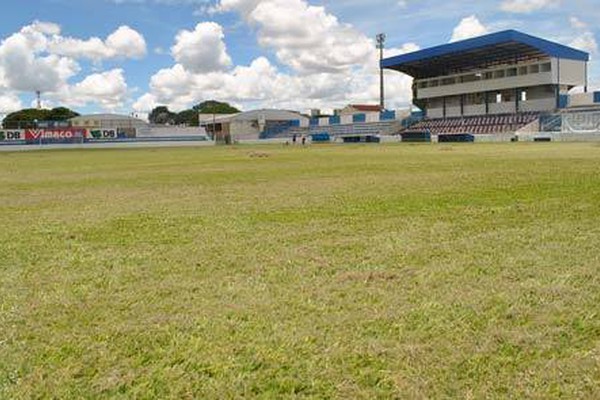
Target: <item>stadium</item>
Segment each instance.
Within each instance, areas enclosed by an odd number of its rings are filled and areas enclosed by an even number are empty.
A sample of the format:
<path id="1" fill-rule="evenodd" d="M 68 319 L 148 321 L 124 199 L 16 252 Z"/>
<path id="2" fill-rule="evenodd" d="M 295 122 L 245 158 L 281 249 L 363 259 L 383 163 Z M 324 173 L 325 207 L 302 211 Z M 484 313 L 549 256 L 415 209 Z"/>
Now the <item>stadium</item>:
<path id="1" fill-rule="evenodd" d="M 202 129 L 150 126 L 129 116 L 109 115 L 91 115 L 74 118 L 66 128 L 87 130 L 68 132 L 65 137 L 58 137 L 60 143 L 93 143 L 101 140 L 156 141 L 204 141 L 209 137 L 223 137 L 226 143 L 262 140 L 288 140 L 294 136 L 305 136 L 317 141 L 364 142 L 397 141 L 412 142 L 498 141 L 537 140 L 583 141 L 600 139 L 600 92 L 588 92 L 588 53 L 514 30 L 508 30 L 381 60 L 380 67 L 413 77 L 413 105 L 417 111 L 387 110 L 379 106 L 352 104 L 330 116 L 309 116 L 288 110 L 255 110 L 233 115 L 198 115 Z M 0 144 L 50 144 L 58 139 L 51 129 L 46 134 L 36 134 L 23 130 L 9 130 L 0 136 Z M 103 138 L 98 135 L 98 129 L 107 130 Z M 55 126 L 50 120 L 45 126 Z"/>
<path id="2" fill-rule="evenodd" d="M 600 238 L 600 150 L 600 124 L 600 92 L 589 91 L 588 53 L 511 29 L 383 59 L 372 71 L 412 76 L 412 108 L 391 110 L 357 100 L 331 113 L 262 109 L 226 114 L 198 114 L 198 125 L 150 123 L 131 115 L 102 114 L 82 115 L 62 121 L 34 121 L 0 131 L 0 398 L 297 399 L 371 399 L 600 398 L 600 283 L 598 247 Z"/>
<path id="3" fill-rule="evenodd" d="M 382 67 L 405 73 L 413 77 L 414 104 L 425 112 L 426 119 L 401 132 L 403 138 L 428 138 L 435 136 L 444 141 L 453 140 L 501 140 L 524 134 L 553 131 L 575 134 L 589 131 L 589 127 L 573 125 L 570 121 L 583 119 L 596 126 L 600 120 L 596 114 L 600 93 L 588 93 L 588 68 L 589 54 L 578 50 L 512 30 L 427 49 L 418 52 L 382 60 Z M 569 95 L 576 88 L 582 89 L 583 95 Z M 581 107 L 590 108 L 582 113 Z"/>

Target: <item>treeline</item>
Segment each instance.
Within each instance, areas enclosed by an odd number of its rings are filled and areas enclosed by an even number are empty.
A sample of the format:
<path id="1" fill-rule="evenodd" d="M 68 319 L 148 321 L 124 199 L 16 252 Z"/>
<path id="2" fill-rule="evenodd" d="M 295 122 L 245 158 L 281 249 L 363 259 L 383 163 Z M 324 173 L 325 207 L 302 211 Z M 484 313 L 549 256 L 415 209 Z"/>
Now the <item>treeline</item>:
<path id="1" fill-rule="evenodd" d="M 11 129 L 34 128 L 36 127 L 37 123 L 44 121 L 66 121 L 72 118 L 79 116 L 80 114 L 72 110 L 65 107 L 59 107 L 51 109 L 25 109 L 7 115 L 2 122 L 3 129 Z"/>
<path id="2" fill-rule="evenodd" d="M 198 114 L 233 114 L 241 112 L 238 109 L 226 103 L 210 100 L 198 104 L 190 109 L 182 111 L 178 113 L 172 112 L 165 106 L 156 107 L 149 115 L 149 122 L 153 124 L 168 125 L 177 125 L 198 126 L 199 124 Z"/>
<path id="3" fill-rule="evenodd" d="M 166 106 L 161 106 L 154 109 L 149 116 L 149 122 L 153 124 L 199 126 L 198 114 L 231 114 L 238 113 L 241 111 L 227 103 L 210 100 L 198 104 L 190 109 L 178 113 L 172 112 Z M 75 117 L 80 116 L 80 114 L 66 107 L 59 107 L 51 109 L 40 109 L 34 108 L 21 110 L 7 115 L 2 122 L 3 129 L 20 129 L 35 128 L 39 122 L 48 121 L 66 121 Z"/>

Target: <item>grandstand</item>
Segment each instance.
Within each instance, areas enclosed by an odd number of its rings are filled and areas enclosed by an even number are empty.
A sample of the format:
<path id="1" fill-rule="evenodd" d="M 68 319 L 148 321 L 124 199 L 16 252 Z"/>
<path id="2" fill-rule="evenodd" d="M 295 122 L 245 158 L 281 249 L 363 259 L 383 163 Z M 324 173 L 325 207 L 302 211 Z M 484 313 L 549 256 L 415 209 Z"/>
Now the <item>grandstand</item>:
<path id="1" fill-rule="evenodd" d="M 200 115 L 200 126 L 204 128 L 209 134 L 224 138 L 228 141 L 270 139 L 291 136 L 290 132 L 303 126 L 307 127 L 309 118 L 299 113 L 293 111 L 272 109 L 262 109 L 228 115 Z"/>
<path id="2" fill-rule="evenodd" d="M 522 131 L 540 130 L 540 116 L 569 107 L 570 103 L 569 91 L 579 86 L 587 93 L 588 67 L 589 55 L 585 52 L 516 31 L 509 30 L 431 48 L 382 60 L 380 66 L 407 74 L 414 78 L 413 89 L 415 105 L 424 111 L 425 118 L 399 131 L 400 135 L 413 136 L 420 131 L 424 136 L 453 135 L 499 135 L 507 138 Z M 600 96 L 586 94 L 584 98 L 600 101 Z"/>

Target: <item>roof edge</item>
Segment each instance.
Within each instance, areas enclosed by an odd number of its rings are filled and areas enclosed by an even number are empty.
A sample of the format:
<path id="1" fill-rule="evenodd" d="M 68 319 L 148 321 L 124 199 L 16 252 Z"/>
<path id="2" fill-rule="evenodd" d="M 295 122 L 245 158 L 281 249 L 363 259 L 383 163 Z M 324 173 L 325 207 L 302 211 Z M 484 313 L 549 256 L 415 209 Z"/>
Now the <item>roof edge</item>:
<path id="1" fill-rule="evenodd" d="M 589 53 L 564 45 L 514 30 L 505 30 L 477 37 L 427 48 L 414 52 L 400 55 L 383 59 L 380 64 L 382 68 L 397 68 L 401 66 L 412 62 L 423 61 L 454 53 L 461 53 L 480 48 L 513 41 L 522 43 L 536 48 L 552 57 L 588 62 L 590 58 Z"/>

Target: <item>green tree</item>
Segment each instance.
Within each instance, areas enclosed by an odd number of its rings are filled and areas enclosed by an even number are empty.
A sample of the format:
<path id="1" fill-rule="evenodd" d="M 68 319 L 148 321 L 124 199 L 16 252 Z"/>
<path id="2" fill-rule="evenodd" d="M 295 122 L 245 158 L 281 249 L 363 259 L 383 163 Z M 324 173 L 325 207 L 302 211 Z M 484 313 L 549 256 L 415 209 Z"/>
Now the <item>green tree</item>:
<path id="1" fill-rule="evenodd" d="M 153 124 L 157 124 L 164 125 L 168 124 L 172 125 L 176 124 L 177 114 L 172 112 L 165 106 L 161 106 L 154 108 L 151 112 L 149 116 L 149 122 Z"/>
<path id="2" fill-rule="evenodd" d="M 241 111 L 227 103 L 223 102 L 219 102 L 214 100 L 208 100 L 210 101 L 205 101 L 193 107 L 193 110 L 201 114 L 233 114 L 238 113 Z"/>
<path id="3" fill-rule="evenodd" d="M 181 112 L 176 115 L 176 124 L 180 125 L 195 126 L 199 126 L 199 123 L 198 112 L 192 109 L 188 110 L 186 110 Z"/>
<path id="4" fill-rule="evenodd" d="M 65 107 L 58 107 L 51 110 L 50 111 L 48 116 L 48 120 L 53 121 L 66 121 L 72 118 L 79 116 L 80 114 L 72 110 Z"/>
<path id="5" fill-rule="evenodd" d="M 153 124 L 163 124 L 197 126 L 199 125 L 199 121 L 198 114 L 232 114 L 241 112 L 236 108 L 226 103 L 211 100 L 200 103 L 191 109 L 185 110 L 178 113 L 171 112 L 166 106 L 160 106 L 153 109 L 149 116 L 149 121 Z"/>
<path id="6" fill-rule="evenodd" d="M 3 127 L 6 129 L 33 128 L 35 127 L 37 122 L 46 121 L 65 121 L 71 118 L 78 116 L 79 114 L 65 107 L 59 107 L 51 110 L 47 109 L 24 109 L 10 114 L 6 116 L 2 123 Z"/>

